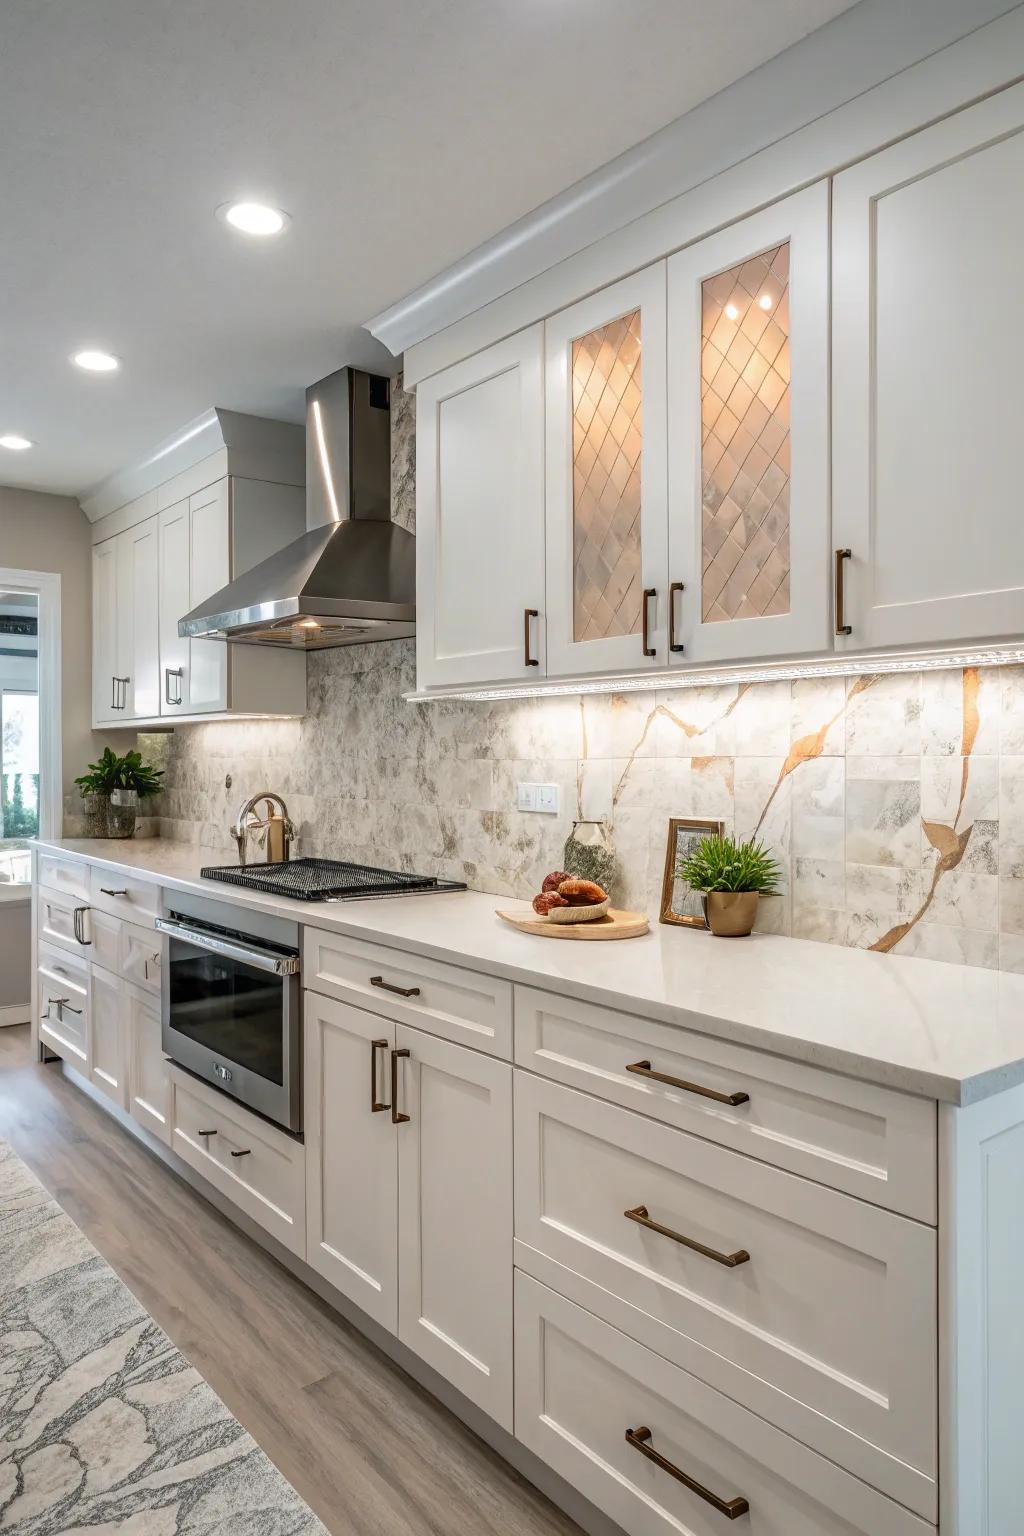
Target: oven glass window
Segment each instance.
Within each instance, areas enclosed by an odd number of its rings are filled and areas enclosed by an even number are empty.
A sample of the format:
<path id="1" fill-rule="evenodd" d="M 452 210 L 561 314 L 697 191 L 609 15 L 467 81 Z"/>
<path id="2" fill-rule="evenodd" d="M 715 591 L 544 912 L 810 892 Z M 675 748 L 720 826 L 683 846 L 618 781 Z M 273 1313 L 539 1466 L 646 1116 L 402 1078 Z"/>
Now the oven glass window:
<path id="1" fill-rule="evenodd" d="M 226 1063 L 241 1066 L 276 1085 L 284 1084 L 283 979 L 238 961 L 202 951 L 176 939 L 169 944 L 170 986 L 169 1024 L 173 1030 L 211 1051 Z"/>

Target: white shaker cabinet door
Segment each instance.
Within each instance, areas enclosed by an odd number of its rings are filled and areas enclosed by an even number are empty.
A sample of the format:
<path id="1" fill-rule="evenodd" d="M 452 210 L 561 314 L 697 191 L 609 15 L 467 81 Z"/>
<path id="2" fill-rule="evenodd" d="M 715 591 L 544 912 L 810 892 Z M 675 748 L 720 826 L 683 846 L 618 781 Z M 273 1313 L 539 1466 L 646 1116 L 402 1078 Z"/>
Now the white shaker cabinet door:
<path id="1" fill-rule="evenodd" d="M 118 543 L 122 548 L 118 597 L 119 621 L 119 645 L 123 658 L 120 670 L 127 681 L 122 695 L 128 701 L 123 713 L 126 718 L 150 718 L 159 714 L 159 643 L 158 518 L 152 517 L 119 535 Z"/>
<path id="2" fill-rule="evenodd" d="M 551 317 L 545 324 L 547 669 L 549 676 L 644 670 L 667 665 L 667 606 L 666 287 L 666 268 L 663 260 Z"/>
<path id="3" fill-rule="evenodd" d="M 828 185 L 821 182 L 682 250 L 668 261 L 669 488 L 670 661 L 677 665 L 772 658 L 826 649 L 829 645 L 828 366 Z"/>
<path id="4" fill-rule="evenodd" d="M 124 1023 L 127 1041 L 128 1081 L 128 1108 L 133 1117 L 146 1129 L 166 1143 L 170 1140 L 171 1087 L 168 1062 L 162 1050 L 161 1033 L 160 999 L 125 981 L 123 988 Z"/>
<path id="5" fill-rule="evenodd" d="M 190 611 L 190 519 L 189 502 L 187 497 L 159 514 L 159 610 L 160 662 L 160 714 L 167 716 L 189 713 L 190 641 L 178 635 L 178 620 Z"/>
<path id="6" fill-rule="evenodd" d="M 125 1007 L 120 978 L 94 964 L 91 968 L 91 1006 L 88 1072 L 91 1083 L 123 1109 L 127 1103 L 126 1080 Z"/>
<path id="7" fill-rule="evenodd" d="M 117 585 L 118 567 L 118 539 L 110 538 L 94 546 L 92 553 L 92 718 L 95 725 L 116 722 L 120 714 L 117 675 L 119 662 L 117 625 L 118 619 Z"/>
<path id="8" fill-rule="evenodd" d="M 512 1311 L 513 1221 L 512 1198 L 512 1067 L 491 1057 L 400 1025 L 396 1026 L 397 1066 L 394 1103 L 399 1120 L 399 1339 L 507 1430 L 512 1430 Z"/>
<path id="9" fill-rule="evenodd" d="M 417 389 L 417 676 L 419 688 L 534 679 L 544 674 L 544 474 L 543 325 L 536 325 L 422 382 Z"/>
<path id="10" fill-rule="evenodd" d="M 390 1068 L 395 1026 L 386 1019 L 307 990 L 304 1002 L 304 1071 L 306 1159 L 307 1263 L 391 1333 L 397 1332 L 397 1249 L 398 1141 L 391 1115 Z"/>
<path id="11" fill-rule="evenodd" d="M 946 119 L 836 176 L 833 197 L 833 540 L 839 556 L 844 602 L 837 619 L 836 648 L 897 647 L 1018 637 L 1024 632 L 1024 521 L 1019 512 L 1020 354 L 1024 325 L 1020 256 L 1024 240 L 1024 88 L 1018 85 Z"/>
<path id="12" fill-rule="evenodd" d="M 228 584 L 231 576 L 229 481 L 225 477 L 189 498 L 189 607 L 193 608 Z M 223 711 L 228 707 L 228 688 L 229 646 L 222 641 L 193 639 L 190 645 L 189 709 L 191 713 Z"/>

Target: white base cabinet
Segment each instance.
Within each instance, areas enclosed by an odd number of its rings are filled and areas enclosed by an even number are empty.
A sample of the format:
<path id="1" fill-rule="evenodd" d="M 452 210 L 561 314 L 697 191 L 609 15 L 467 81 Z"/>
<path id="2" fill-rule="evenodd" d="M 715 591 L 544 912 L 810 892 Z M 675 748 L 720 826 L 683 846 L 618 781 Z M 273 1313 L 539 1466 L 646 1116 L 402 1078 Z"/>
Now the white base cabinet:
<path id="1" fill-rule="evenodd" d="M 129 1112 L 145 1128 L 165 1143 L 170 1144 L 171 1088 L 168 1062 L 161 1045 L 160 999 L 131 983 L 124 982 L 124 1008 L 128 1053 L 127 1071 Z"/>

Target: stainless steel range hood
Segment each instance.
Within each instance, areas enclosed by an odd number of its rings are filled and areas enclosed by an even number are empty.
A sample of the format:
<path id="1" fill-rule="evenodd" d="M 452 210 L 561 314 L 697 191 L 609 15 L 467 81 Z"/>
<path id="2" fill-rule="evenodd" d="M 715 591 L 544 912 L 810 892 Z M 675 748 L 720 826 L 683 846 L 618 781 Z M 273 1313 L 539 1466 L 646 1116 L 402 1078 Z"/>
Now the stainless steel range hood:
<path id="1" fill-rule="evenodd" d="M 415 537 L 390 520 L 390 381 L 345 367 L 306 391 L 306 534 L 226 585 L 178 622 L 179 635 L 299 649 L 313 649 L 411 636 L 415 631 Z"/>

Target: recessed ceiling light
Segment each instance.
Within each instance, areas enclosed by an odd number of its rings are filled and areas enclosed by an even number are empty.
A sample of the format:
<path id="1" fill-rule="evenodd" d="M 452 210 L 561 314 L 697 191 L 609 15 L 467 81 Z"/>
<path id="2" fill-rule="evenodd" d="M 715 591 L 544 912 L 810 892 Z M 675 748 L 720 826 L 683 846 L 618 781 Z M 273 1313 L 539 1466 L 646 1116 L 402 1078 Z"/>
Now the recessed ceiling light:
<path id="1" fill-rule="evenodd" d="M 116 356 L 101 350 L 87 348 L 72 354 L 72 362 L 79 367 L 87 371 L 96 372 L 110 372 L 117 371 L 120 366 L 120 361 Z"/>
<path id="2" fill-rule="evenodd" d="M 11 434 L 0 435 L 0 447 L 13 451 L 21 451 L 31 448 L 33 445 L 32 441 L 18 434 Z"/>
<path id="3" fill-rule="evenodd" d="M 728 303 L 725 307 L 725 315 L 728 320 L 733 321 L 737 320 L 739 316 L 739 311 L 736 305 L 732 303 Z"/>
<path id="4" fill-rule="evenodd" d="M 765 311 L 769 311 L 772 307 L 772 300 L 771 296 L 767 294 L 763 294 L 758 301 L 760 308 Z"/>
<path id="5" fill-rule="evenodd" d="M 250 201 L 223 204 L 216 211 L 218 217 L 243 233 L 259 237 L 273 236 L 282 232 L 289 222 L 289 215 L 282 210 L 268 205 Z"/>

